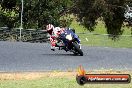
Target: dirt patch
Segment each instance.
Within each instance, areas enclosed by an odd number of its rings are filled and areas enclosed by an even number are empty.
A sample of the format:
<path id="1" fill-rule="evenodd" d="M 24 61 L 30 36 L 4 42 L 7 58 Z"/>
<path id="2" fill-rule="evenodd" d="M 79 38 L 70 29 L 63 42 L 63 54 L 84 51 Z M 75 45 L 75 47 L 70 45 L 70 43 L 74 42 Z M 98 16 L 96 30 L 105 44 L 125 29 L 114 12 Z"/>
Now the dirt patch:
<path id="1" fill-rule="evenodd" d="M 20 73 L 0 73 L 0 80 L 17 80 L 28 79 L 29 80 L 43 78 L 48 77 L 52 78 L 50 77 L 72 77 L 76 76 L 77 73 L 75 72 L 24 72 Z"/>
<path id="2" fill-rule="evenodd" d="M 48 78 L 57 77 L 68 77 L 66 78 L 76 77 L 76 76 L 78 72 L 23 72 L 19 73 L 21 72 L 17 72 L 15 73 L 0 73 L 0 80 L 20 80 L 25 79 L 30 80 L 42 78 L 45 78 L 50 77 Z M 132 71 L 114 71 L 110 70 L 106 71 L 100 71 L 102 70 L 98 71 L 89 71 L 85 73 L 90 74 L 131 74 L 132 72 Z"/>

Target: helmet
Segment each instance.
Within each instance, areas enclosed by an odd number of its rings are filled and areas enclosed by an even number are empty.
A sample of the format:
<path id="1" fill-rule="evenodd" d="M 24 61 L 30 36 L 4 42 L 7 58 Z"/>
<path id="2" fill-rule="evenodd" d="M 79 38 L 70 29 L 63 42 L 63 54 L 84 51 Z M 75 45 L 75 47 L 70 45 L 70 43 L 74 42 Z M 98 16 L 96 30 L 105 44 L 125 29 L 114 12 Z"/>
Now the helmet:
<path id="1" fill-rule="evenodd" d="M 46 27 L 47 32 L 51 35 L 54 28 L 55 27 L 51 24 L 48 24 Z"/>

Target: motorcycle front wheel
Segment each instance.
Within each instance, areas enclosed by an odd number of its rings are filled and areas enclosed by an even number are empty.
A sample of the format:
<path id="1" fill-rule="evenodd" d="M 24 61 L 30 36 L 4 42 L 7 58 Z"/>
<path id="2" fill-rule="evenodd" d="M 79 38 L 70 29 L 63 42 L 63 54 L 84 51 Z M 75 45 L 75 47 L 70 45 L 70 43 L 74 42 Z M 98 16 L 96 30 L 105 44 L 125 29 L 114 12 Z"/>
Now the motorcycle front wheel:
<path id="1" fill-rule="evenodd" d="M 73 45 L 73 46 L 75 49 L 75 53 L 73 54 L 78 54 L 76 53 L 77 51 L 79 55 L 80 53 L 80 56 L 83 56 L 83 52 L 82 51 L 79 47 L 79 45 L 74 42 Z"/>

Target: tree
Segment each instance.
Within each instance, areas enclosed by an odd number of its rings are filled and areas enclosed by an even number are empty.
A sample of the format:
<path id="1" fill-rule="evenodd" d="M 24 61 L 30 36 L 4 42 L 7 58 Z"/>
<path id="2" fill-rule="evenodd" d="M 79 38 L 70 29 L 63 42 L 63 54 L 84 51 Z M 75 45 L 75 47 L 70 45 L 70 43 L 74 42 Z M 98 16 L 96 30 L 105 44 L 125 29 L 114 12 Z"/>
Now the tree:
<path id="1" fill-rule="evenodd" d="M 16 24 L 18 23 L 18 15 L 19 13 L 17 3 L 19 2 L 16 0 L 1 0 L 0 7 L 0 19 L 1 23 L 0 21 L 1 26 L 6 26 L 10 29 L 17 26 Z"/>
<path id="2" fill-rule="evenodd" d="M 66 12 L 68 8 L 70 8 L 72 3 L 71 0 L 54 0 L 56 1 L 50 0 L 24 0 L 24 4 L 23 21 L 23 27 L 26 28 L 41 28 L 45 25 L 49 23 L 51 23 L 55 25 L 56 26 L 57 26 L 61 25 L 61 21 L 60 20 L 61 16 L 65 15 L 65 11 Z M 13 0 L 17 2 L 14 4 L 12 4 L 11 0 L 4 0 L 4 2 L 0 4 L 2 7 L 1 11 L 0 20 L 3 20 L 4 24 L 11 25 L 13 26 L 10 26 L 11 28 L 16 26 L 16 23 L 18 26 L 18 24 L 20 25 L 21 9 L 21 0 Z M 14 15 L 12 20 L 12 12 L 15 12 L 15 17 Z M 9 4 L 11 4 L 13 5 L 8 7 Z M 5 13 L 11 15 L 5 15 Z M 5 19 L 6 17 L 7 21 L 3 19 Z M 64 18 L 63 20 L 65 20 Z"/>
<path id="3" fill-rule="evenodd" d="M 24 12 L 23 16 L 24 20 L 23 18 L 24 26 L 26 28 L 31 28 L 33 25 L 38 28 L 41 28 L 47 24 L 50 23 L 54 24 L 55 26 L 59 26 L 61 24 L 60 19 L 60 18 L 62 15 L 63 14 L 64 16 L 63 11 L 64 13 L 66 9 L 70 7 L 69 3 L 70 4 L 71 4 L 70 1 L 71 0 L 54 0 L 56 1 L 50 0 L 23 0 L 25 1 L 24 4 Z"/>
<path id="4" fill-rule="evenodd" d="M 1 3 L 2 8 L 5 9 L 14 9 L 12 8 L 16 6 L 16 4 L 17 1 L 16 0 L 2 0 Z"/>
<path id="5" fill-rule="evenodd" d="M 78 0 L 74 1 L 75 3 L 75 4 L 73 12 L 78 15 L 79 21 L 87 28 L 89 29 L 87 30 L 94 31 L 94 28 L 96 24 L 96 20 L 100 17 L 103 17 L 103 19 L 105 23 L 107 29 L 107 33 L 110 34 L 110 38 L 111 36 L 114 40 L 116 38 L 123 33 L 123 29 L 122 31 L 121 29 L 124 19 L 124 9 L 125 11 L 124 7 L 126 0 Z M 74 9 L 76 8 L 77 10 Z"/>

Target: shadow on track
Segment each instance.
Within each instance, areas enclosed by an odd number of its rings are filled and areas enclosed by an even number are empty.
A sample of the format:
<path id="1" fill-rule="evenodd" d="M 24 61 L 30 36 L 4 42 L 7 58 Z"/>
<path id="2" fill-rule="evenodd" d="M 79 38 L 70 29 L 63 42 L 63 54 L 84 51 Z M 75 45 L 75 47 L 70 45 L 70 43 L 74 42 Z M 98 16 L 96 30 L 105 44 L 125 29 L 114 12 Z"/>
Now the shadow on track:
<path id="1" fill-rule="evenodd" d="M 78 56 L 80 55 L 68 54 L 64 54 L 60 53 L 62 54 L 56 53 L 52 54 L 43 54 L 41 55 L 48 56 Z"/>

